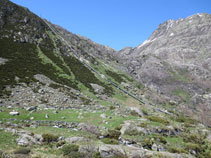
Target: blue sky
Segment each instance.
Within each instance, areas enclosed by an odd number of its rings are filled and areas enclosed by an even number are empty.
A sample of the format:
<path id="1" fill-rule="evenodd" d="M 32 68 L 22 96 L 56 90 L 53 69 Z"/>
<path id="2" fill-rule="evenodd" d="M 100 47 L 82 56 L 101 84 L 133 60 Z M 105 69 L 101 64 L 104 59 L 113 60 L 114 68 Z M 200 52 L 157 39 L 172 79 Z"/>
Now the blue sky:
<path id="1" fill-rule="evenodd" d="M 153 31 L 157 28 L 159 24 L 169 19 L 175 19 L 184 18 L 193 14 L 202 12 L 211 13 L 211 0 L 10 0 L 13 2 L 29 8 L 33 12 L 40 16 L 49 20 L 53 23 L 57 24 L 72 32 L 89 38 L 98 43 L 109 46 L 117 50 L 119 50 L 127 46 L 135 47 L 140 44 L 150 36 Z"/>

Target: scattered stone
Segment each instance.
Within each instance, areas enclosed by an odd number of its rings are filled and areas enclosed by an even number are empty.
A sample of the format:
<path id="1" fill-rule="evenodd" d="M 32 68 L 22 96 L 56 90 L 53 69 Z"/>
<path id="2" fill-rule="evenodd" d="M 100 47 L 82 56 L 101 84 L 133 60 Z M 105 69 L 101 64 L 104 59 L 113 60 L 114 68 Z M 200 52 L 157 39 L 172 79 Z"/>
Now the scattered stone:
<path id="1" fill-rule="evenodd" d="M 32 111 L 37 110 L 37 106 L 32 106 L 25 109 L 28 111 Z"/>
<path id="2" fill-rule="evenodd" d="M 95 126 L 94 125 L 90 125 L 83 123 L 81 123 L 79 124 L 80 130 L 89 132 L 93 134 L 100 135 L 99 129 Z"/>
<path id="3" fill-rule="evenodd" d="M 120 156 L 125 156 L 126 154 L 122 146 L 118 145 L 110 145 L 104 144 L 100 146 L 99 145 L 99 149 L 100 155 L 104 158 L 109 158 L 118 156 L 122 155 Z"/>
<path id="4" fill-rule="evenodd" d="M 104 90 L 104 87 L 100 86 L 101 85 L 91 83 L 91 85 L 95 92 L 99 94 L 102 94 Z"/>
<path id="5" fill-rule="evenodd" d="M 155 144 L 153 144 L 151 148 L 152 148 L 153 151 L 157 151 L 158 150 L 158 146 Z"/>
<path id="6" fill-rule="evenodd" d="M 30 117 L 30 120 L 34 120 L 34 117 Z"/>
<path id="7" fill-rule="evenodd" d="M 130 109 L 133 113 L 134 112 L 138 114 L 138 116 L 142 117 L 143 115 L 143 113 L 139 108 L 135 107 L 130 107 Z"/>
<path id="8" fill-rule="evenodd" d="M 106 114 L 101 114 L 100 117 L 103 118 L 107 118 Z"/>
<path id="9" fill-rule="evenodd" d="M 17 144 L 23 146 L 27 146 L 35 144 L 40 144 L 42 139 L 43 138 L 39 135 L 29 136 L 31 135 L 25 134 L 21 134 L 23 135 L 19 135 L 21 136 L 16 140 Z"/>
<path id="10" fill-rule="evenodd" d="M 46 119 L 50 117 L 49 116 L 47 113 L 45 116 Z"/>
<path id="11" fill-rule="evenodd" d="M 9 113 L 10 115 L 14 116 L 19 115 L 19 112 L 17 112 L 13 111 Z"/>

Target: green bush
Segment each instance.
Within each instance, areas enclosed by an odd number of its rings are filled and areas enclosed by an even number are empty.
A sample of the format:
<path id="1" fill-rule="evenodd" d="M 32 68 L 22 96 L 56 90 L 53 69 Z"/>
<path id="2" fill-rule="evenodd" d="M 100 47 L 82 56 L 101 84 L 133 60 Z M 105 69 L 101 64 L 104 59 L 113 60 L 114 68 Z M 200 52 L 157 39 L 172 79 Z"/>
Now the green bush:
<path id="1" fill-rule="evenodd" d="M 148 111 L 146 109 L 142 109 L 143 114 L 147 116 L 148 115 Z"/>
<path id="2" fill-rule="evenodd" d="M 107 144 L 111 144 L 116 145 L 114 144 L 119 144 L 119 142 L 115 139 L 105 138 L 101 140 L 103 143 Z"/>
<path id="3" fill-rule="evenodd" d="M 78 152 L 79 148 L 79 146 L 78 145 L 70 144 L 68 145 L 64 145 L 62 149 L 61 149 L 63 153 L 64 156 L 69 155 L 70 155 L 74 152 Z"/>
<path id="4" fill-rule="evenodd" d="M 64 145 L 65 144 L 67 143 L 63 140 L 63 141 L 58 142 L 56 145 L 56 147 L 59 147 Z"/>
<path id="5" fill-rule="evenodd" d="M 151 149 L 152 146 L 154 142 L 153 139 L 149 138 L 144 138 L 146 139 L 143 139 L 141 143 L 143 147 L 147 149 Z"/>
<path id="6" fill-rule="evenodd" d="M 181 114 L 178 116 L 177 117 L 175 120 L 178 122 L 185 123 L 189 125 L 191 124 L 195 124 L 193 123 L 197 122 L 192 119 L 183 115 L 184 114 Z"/>
<path id="7" fill-rule="evenodd" d="M 168 125 L 169 123 L 169 121 L 157 116 L 147 116 L 146 118 L 151 121 L 156 122 L 163 123 L 161 124 Z"/>
<path id="8" fill-rule="evenodd" d="M 201 152 L 202 150 L 201 146 L 200 146 L 197 144 L 192 143 L 188 143 L 185 145 L 185 148 L 187 151 L 191 151 L 192 150 L 196 152 L 197 153 Z"/>
<path id="9" fill-rule="evenodd" d="M 113 129 L 109 129 L 108 132 L 108 137 L 114 139 L 118 139 L 121 134 L 121 132 L 117 130 Z"/>
<path id="10" fill-rule="evenodd" d="M 109 110 L 114 110 L 115 108 L 115 106 L 109 106 Z"/>
<path id="11" fill-rule="evenodd" d="M 93 157 L 96 158 L 102 158 L 100 154 L 100 152 L 96 152 Z"/>
<path id="12" fill-rule="evenodd" d="M 134 110 L 129 113 L 133 116 L 139 116 L 139 114 L 135 111 Z"/>
<path id="13" fill-rule="evenodd" d="M 138 136 L 146 135 L 144 133 L 139 131 L 136 129 L 130 129 L 126 131 L 125 134 L 126 135 L 133 136 L 135 136 L 140 135 Z"/>
<path id="14" fill-rule="evenodd" d="M 44 134 L 42 135 L 43 139 L 43 142 L 49 143 L 52 142 L 56 142 L 58 138 L 59 137 L 52 134 Z"/>
<path id="15" fill-rule="evenodd" d="M 192 134 L 184 134 L 183 137 L 184 141 L 188 143 L 188 142 L 197 144 L 201 145 L 205 144 L 205 138 L 207 137 L 199 133 L 194 133 Z"/>
<path id="16" fill-rule="evenodd" d="M 166 144 L 167 143 L 166 139 L 162 136 L 158 135 L 160 136 L 156 136 L 155 139 L 161 143 Z"/>
<path id="17" fill-rule="evenodd" d="M 18 148 L 20 149 L 16 149 L 14 152 L 14 154 L 28 154 L 32 151 L 28 148 Z"/>
<path id="18" fill-rule="evenodd" d="M 84 154 L 77 152 L 72 152 L 66 157 L 69 158 L 84 158 L 86 156 Z"/>
<path id="19" fill-rule="evenodd" d="M 115 130 L 120 131 L 122 127 L 122 125 L 120 125 L 116 127 L 115 126 Z"/>
<path id="20" fill-rule="evenodd" d="M 140 127 L 145 128 L 147 127 L 147 123 L 143 122 L 139 124 Z"/>
<path id="21" fill-rule="evenodd" d="M 171 147 L 173 146 L 169 147 L 168 148 L 167 150 L 172 153 L 184 153 L 188 154 L 188 152 L 184 149 L 180 147 Z"/>

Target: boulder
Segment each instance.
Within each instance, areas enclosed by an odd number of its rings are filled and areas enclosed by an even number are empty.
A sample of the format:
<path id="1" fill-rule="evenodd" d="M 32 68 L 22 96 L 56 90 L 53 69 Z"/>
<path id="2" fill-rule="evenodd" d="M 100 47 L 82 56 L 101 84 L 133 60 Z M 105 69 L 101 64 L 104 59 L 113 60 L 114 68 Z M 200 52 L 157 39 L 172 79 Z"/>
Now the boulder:
<path id="1" fill-rule="evenodd" d="M 100 146 L 99 147 L 99 151 L 102 158 L 111 158 L 116 157 L 122 155 L 120 156 L 125 156 L 126 154 L 122 146 L 120 145 L 108 145 L 104 144 Z"/>
<path id="2" fill-rule="evenodd" d="M 32 106 L 25 109 L 28 111 L 33 111 L 37 109 L 37 106 Z"/>
<path id="3" fill-rule="evenodd" d="M 158 150 L 158 146 L 155 144 L 153 144 L 151 148 L 153 151 L 157 151 Z"/>
<path id="4" fill-rule="evenodd" d="M 91 83 L 91 85 L 95 92 L 99 94 L 103 93 L 104 89 L 104 87 L 100 86 L 101 85 Z"/>
<path id="5" fill-rule="evenodd" d="M 41 135 L 37 135 L 31 136 L 27 134 L 21 134 L 19 138 L 17 139 L 16 140 L 17 144 L 23 146 L 27 146 L 35 144 L 40 144 L 42 140 L 42 136 Z"/>
<path id="6" fill-rule="evenodd" d="M 106 113 L 105 115 L 104 113 L 99 116 L 102 118 L 107 118 Z"/>
<path id="7" fill-rule="evenodd" d="M 79 126 L 80 130 L 89 132 L 96 135 L 100 135 L 100 133 L 98 127 L 97 127 L 93 125 L 89 125 L 84 123 L 81 123 L 77 126 Z"/>
<path id="8" fill-rule="evenodd" d="M 19 112 L 13 111 L 9 113 L 10 115 L 14 116 L 19 115 Z"/>
<path id="9" fill-rule="evenodd" d="M 130 107 L 131 112 L 133 112 L 137 113 L 138 116 L 142 117 L 143 115 L 143 113 L 139 108 L 135 107 Z"/>

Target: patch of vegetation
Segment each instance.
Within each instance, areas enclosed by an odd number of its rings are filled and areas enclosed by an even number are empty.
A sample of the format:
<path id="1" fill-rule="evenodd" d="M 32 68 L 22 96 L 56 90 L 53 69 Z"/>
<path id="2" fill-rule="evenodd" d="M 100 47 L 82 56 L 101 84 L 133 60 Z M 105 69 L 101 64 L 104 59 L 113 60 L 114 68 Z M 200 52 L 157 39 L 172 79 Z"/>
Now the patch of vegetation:
<path id="1" fill-rule="evenodd" d="M 120 75 L 120 74 L 117 73 L 109 70 L 104 71 L 106 72 L 106 74 L 113 78 L 115 81 L 119 83 L 124 82 L 124 78 L 123 80 L 121 76 Z"/>
<path id="2" fill-rule="evenodd" d="M 186 70 L 182 70 L 179 72 L 180 71 L 175 72 L 171 71 L 170 73 L 173 79 L 177 81 L 181 81 L 185 83 L 187 83 L 191 81 L 190 78 L 189 78 L 187 73 L 189 72 Z"/>
<path id="3" fill-rule="evenodd" d="M 12 133 L 8 132 L 4 132 L 3 130 L 0 130 L 0 149 L 4 150 L 5 153 L 5 150 L 15 149 L 17 145 L 16 144 L 16 140 L 17 136 L 13 136 Z"/>
<path id="4" fill-rule="evenodd" d="M 154 142 L 152 138 L 148 137 L 144 139 L 143 139 L 141 143 L 144 148 L 152 150 L 151 149 L 151 148 Z"/>
<path id="5" fill-rule="evenodd" d="M 49 143 L 48 144 L 52 142 L 56 142 L 58 140 L 58 136 L 52 134 L 46 133 L 48 134 L 42 134 L 43 140 L 43 142 Z"/>
<path id="6" fill-rule="evenodd" d="M 183 153 L 188 154 L 188 153 L 184 148 L 180 147 L 177 147 L 173 146 L 175 147 L 170 146 L 166 149 L 170 152 L 173 153 Z"/>
<path id="7" fill-rule="evenodd" d="M 169 121 L 165 119 L 158 116 L 147 116 L 146 118 L 151 121 L 152 121 L 164 124 L 164 125 L 168 125 L 169 123 Z"/>
<path id="8" fill-rule="evenodd" d="M 143 128 L 147 128 L 147 123 L 145 122 L 143 122 L 138 125 Z"/>
<path id="9" fill-rule="evenodd" d="M 146 116 L 148 116 L 149 115 L 147 110 L 146 109 L 142 109 L 143 114 Z"/>
<path id="10" fill-rule="evenodd" d="M 80 98 L 82 101 L 84 105 L 89 105 L 91 102 L 91 100 L 84 97 L 80 97 Z"/>
<path id="11" fill-rule="evenodd" d="M 64 145 L 61 150 L 62 150 L 64 156 L 69 155 L 70 155 L 74 152 L 78 152 L 79 148 L 79 146 L 74 144 L 70 144 L 68 145 Z"/>
<path id="12" fill-rule="evenodd" d="M 93 72 L 92 72 L 86 67 L 77 59 L 74 57 L 70 56 L 68 57 L 64 57 L 64 60 L 70 68 L 74 75 L 76 80 L 84 84 L 90 91 L 94 93 L 94 89 L 93 88 L 90 84 L 91 83 L 97 84 L 105 88 L 104 91 L 104 93 L 110 96 L 114 95 L 113 94 L 113 89 L 109 86 L 102 82 L 95 76 Z"/>
<path id="13" fill-rule="evenodd" d="M 115 139 L 107 138 L 105 138 L 101 140 L 103 143 L 107 144 L 111 144 L 116 145 L 120 143 Z"/>
<path id="14" fill-rule="evenodd" d="M 194 120 L 188 117 L 183 115 L 184 114 L 179 114 L 176 118 L 175 120 L 174 118 L 175 121 L 183 123 L 195 124 L 196 120 Z"/>
<path id="15" fill-rule="evenodd" d="M 108 133 L 107 137 L 118 140 L 118 139 L 121 134 L 121 132 L 117 130 L 113 129 L 109 129 L 108 132 Z"/>
<path id="16" fill-rule="evenodd" d="M 177 89 L 172 92 L 172 94 L 181 98 L 184 102 L 189 103 L 190 101 L 190 94 L 186 91 L 180 88 Z"/>
<path id="17" fill-rule="evenodd" d="M 93 158 L 102 158 L 100 154 L 100 152 L 96 152 L 96 154 L 95 152 Z"/>
<path id="18" fill-rule="evenodd" d="M 28 84 L 37 80 L 34 79 L 34 75 L 39 74 L 43 74 L 54 81 L 59 83 L 62 84 L 66 85 L 75 89 L 78 89 L 76 84 L 75 82 L 65 78 L 61 77 L 60 77 L 55 73 L 56 71 L 52 64 L 43 64 L 41 59 L 38 56 L 37 46 L 33 44 L 27 43 L 21 43 L 13 42 L 13 39 L 7 38 L 9 39 L 0 39 L 0 43 L 1 43 L 0 47 L 1 51 L 1 57 L 8 59 L 8 62 L 5 64 L 0 66 L 0 93 L 1 95 L 6 93 L 6 86 L 8 85 L 12 86 L 18 84 L 14 77 L 18 77 L 20 78 L 19 82 L 23 82 L 27 84 Z"/>
<path id="19" fill-rule="evenodd" d="M 200 145 L 193 143 L 189 143 L 185 144 L 185 149 L 190 152 L 192 151 L 196 151 L 194 152 L 199 153 L 203 151 L 202 147 Z"/>
<path id="20" fill-rule="evenodd" d="M 126 131 L 125 134 L 125 135 L 134 136 L 139 136 L 146 135 L 144 133 L 139 131 L 136 129 L 130 129 Z"/>
<path id="21" fill-rule="evenodd" d="M 29 154 L 31 151 L 31 149 L 23 147 L 21 148 L 19 148 L 14 151 L 14 154 Z"/>

